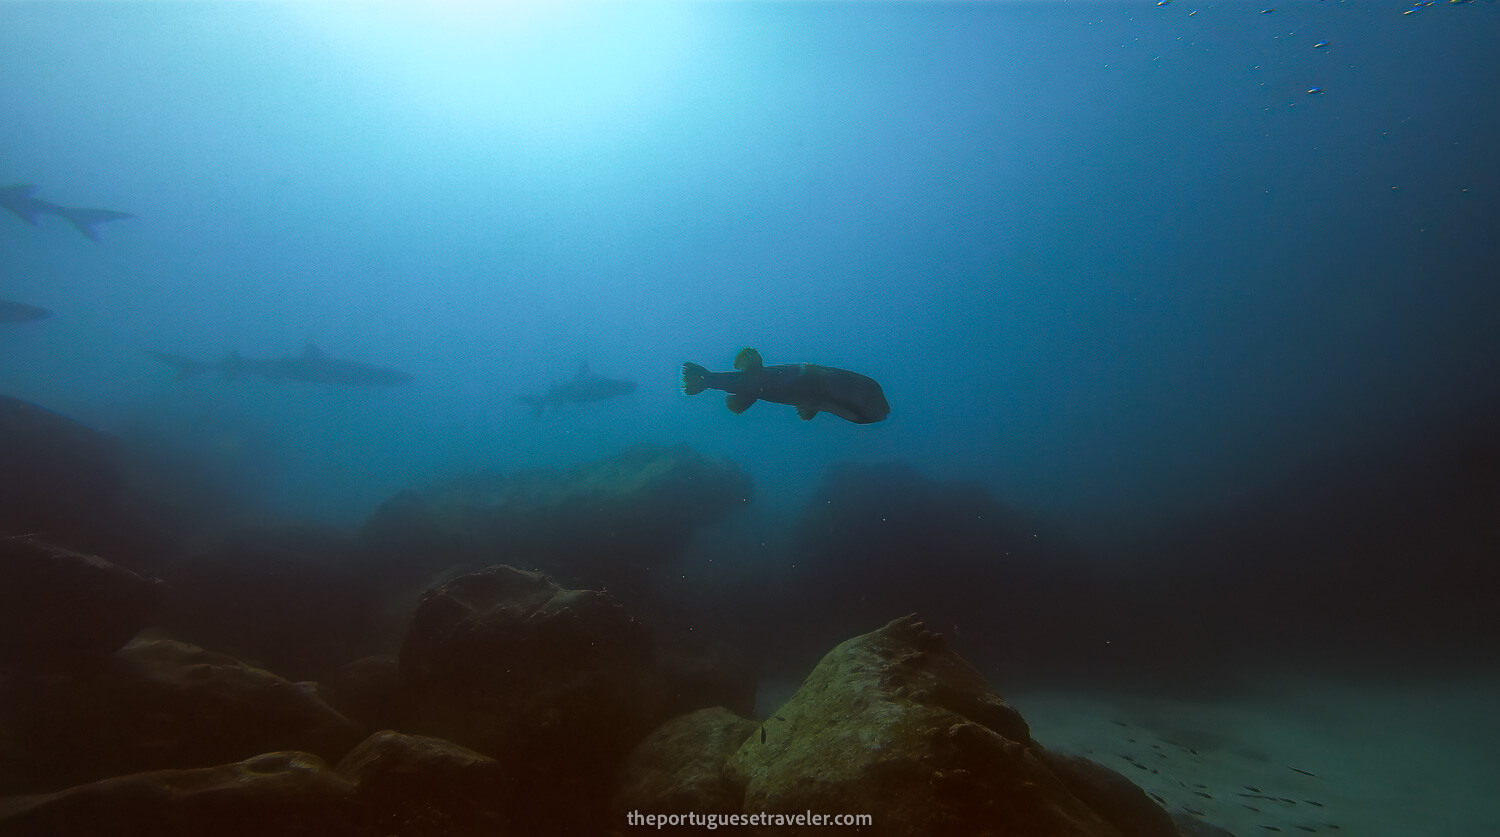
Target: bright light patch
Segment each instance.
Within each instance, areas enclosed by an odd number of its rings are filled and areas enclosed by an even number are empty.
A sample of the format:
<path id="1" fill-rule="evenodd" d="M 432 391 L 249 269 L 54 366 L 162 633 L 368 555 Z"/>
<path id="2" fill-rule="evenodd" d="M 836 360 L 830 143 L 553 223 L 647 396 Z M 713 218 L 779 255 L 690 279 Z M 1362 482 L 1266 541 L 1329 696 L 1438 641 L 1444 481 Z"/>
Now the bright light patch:
<path id="1" fill-rule="evenodd" d="M 688 4 L 595 3 L 560 0 L 424 0 L 420 2 L 289 4 L 351 61 L 351 70 L 364 76 L 384 105 L 422 111 L 452 127 L 518 126 L 543 135 L 589 129 L 600 124 L 619 127 L 652 112 L 682 80 L 679 71 L 694 40 L 693 12 Z"/>

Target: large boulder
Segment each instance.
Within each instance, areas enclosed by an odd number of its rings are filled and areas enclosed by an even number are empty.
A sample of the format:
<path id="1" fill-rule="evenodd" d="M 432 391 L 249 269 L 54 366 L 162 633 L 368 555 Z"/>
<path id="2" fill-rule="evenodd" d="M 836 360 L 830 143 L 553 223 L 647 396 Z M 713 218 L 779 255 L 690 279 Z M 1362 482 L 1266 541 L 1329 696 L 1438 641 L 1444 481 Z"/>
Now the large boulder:
<path id="1" fill-rule="evenodd" d="M 367 572 L 352 552 L 349 535 L 339 531 L 304 525 L 248 530 L 223 538 L 216 546 L 163 568 L 165 608 L 161 622 L 175 637 L 227 653 L 295 680 L 322 679 L 336 666 L 395 646 L 410 602 L 404 602 L 401 621 L 386 614 L 387 603 L 381 601 Z"/>
<path id="2" fill-rule="evenodd" d="M 398 662 L 394 655 L 373 655 L 350 662 L 332 671 L 325 679 L 318 681 L 318 695 L 343 715 L 370 729 L 384 729 L 401 727 L 410 713 L 411 694 L 401 674 Z"/>
<path id="3" fill-rule="evenodd" d="M 103 521 L 112 516 L 123 481 L 118 461 L 118 442 L 109 436 L 46 408 L 7 396 L 0 396 L 0 534 L 39 533 L 47 538 L 81 548 L 98 545 L 94 537 Z"/>
<path id="4" fill-rule="evenodd" d="M 374 828 L 373 833 L 420 837 L 493 837 L 504 832 L 503 812 L 496 807 L 496 791 L 505 781 L 498 761 L 446 740 L 382 730 L 366 739 L 340 761 L 336 772 L 356 785 L 355 799 Z"/>
<path id="5" fill-rule="evenodd" d="M 1033 741 L 1024 718 L 987 685 L 980 674 L 913 616 L 839 645 L 822 660 L 795 695 L 764 724 L 765 733 L 745 741 L 725 765 L 729 782 L 741 789 L 744 812 L 866 813 L 874 819 L 868 833 L 884 835 L 1026 834 L 1030 837 L 1174 837 L 1176 830 L 1167 814 L 1128 781 L 1099 765 L 1085 766 L 1050 753 Z M 820 834 L 822 827 L 773 827 L 753 828 L 754 834 Z"/>
<path id="6" fill-rule="evenodd" d="M 120 650 L 103 668 L 77 675 L 33 675 L 11 672 L 0 678 L 0 726 L 0 793 L 44 792 L 137 771 L 220 765 L 275 750 L 307 750 L 331 761 L 342 756 L 365 736 L 362 729 L 316 697 L 313 689 L 225 656 L 175 641 L 136 639 Z"/>
<path id="7" fill-rule="evenodd" d="M 697 813 L 734 814 L 742 810 L 741 792 L 726 779 L 724 765 L 743 743 L 751 739 L 760 725 L 721 707 L 711 707 L 674 718 L 659 727 L 631 751 L 620 772 L 611 806 L 617 813 L 617 826 L 625 823 L 619 812 L 648 814 Z"/>
<path id="8" fill-rule="evenodd" d="M 794 585 L 768 607 L 781 609 L 770 622 L 778 648 L 801 647 L 812 657 L 848 636 L 850 625 L 878 624 L 894 613 L 915 611 L 941 618 L 944 631 L 958 627 L 971 638 L 977 664 L 1022 679 L 1061 669 L 1098 671 L 1113 664 L 1119 648 L 1099 649 L 1099 627 L 1128 610 L 1137 621 L 1143 608 L 1120 589 L 1139 589 L 1134 582 L 1090 560 L 1064 540 L 974 482 L 934 479 L 905 463 L 845 463 L 829 467 L 798 520 L 793 545 L 799 560 Z M 858 595 L 848 595 L 851 579 L 857 579 Z"/>
<path id="9" fill-rule="evenodd" d="M 537 469 L 510 475 L 482 472 L 455 479 L 421 492 L 406 491 L 379 507 L 362 529 L 362 548 L 381 576 L 397 586 L 424 586 L 434 575 L 501 562 L 543 570 L 569 584 L 638 589 L 648 571 L 673 562 L 699 526 L 712 522 L 750 498 L 751 479 L 736 466 L 700 455 L 684 445 L 669 447 L 642 444 L 627 449 L 613 457 L 564 469 Z"/>
<path id="10" fill-rule="evenodd" d="M 454 741 L 499 760 L 505 768 L 509 783 L 500 794 L 522 831 L 544 829 L 554 833 L 597 831 L 611 776 L 630 748 L 666 717 L 670 687 L 657 662 L 650 632 L 603 591 L 563 589 L 544 574 L 499 566 L 460 577 L 423 595 L 400 653 L 400 668 L 413 705 L 404 730 Z"/>
<path id="11" fill-rule="evenodd" d="M 0 798 L 0 832 L 17 837 L 72 837 L 76 835 L 195 837 L 202 835 L 305 835 L 309 837 L 493 837 L 507 833 L 493 804 L 493 789 L 500 782 L 498 762 L 449 742 L 387 731 L 374 734 L 352 750 L 333 770 L 316 754 L 292 751 L 267 752 L 234 763 L 187 769 L 154 770 L 103 779 L 53 792 Z"/>
<path id="12" fill-rule="evenodd" d="M 62 837 L 74 835 L 110 835 L 114 837 L 200 837 L 204 835 L 285 835 L 289 837 L 368 837 L 375 833 L 355 802 L 351 783 L 333 772 L 319 756 L 302 752 L 269 752 L 234 763 L 201 768 L 151 771 L 105 779 L 51 793 L 7 799 L 0 803 L 0 831 L 12 837 Z"/>
<path id="13" fill-rule="evenodd" d="M 160 583 L 100 558 L 28 537 L 0 537 L 0 667 L 10 666 L 34 672 L 80 671 L 102 665 L 156 615 L 160 604 Z"/>

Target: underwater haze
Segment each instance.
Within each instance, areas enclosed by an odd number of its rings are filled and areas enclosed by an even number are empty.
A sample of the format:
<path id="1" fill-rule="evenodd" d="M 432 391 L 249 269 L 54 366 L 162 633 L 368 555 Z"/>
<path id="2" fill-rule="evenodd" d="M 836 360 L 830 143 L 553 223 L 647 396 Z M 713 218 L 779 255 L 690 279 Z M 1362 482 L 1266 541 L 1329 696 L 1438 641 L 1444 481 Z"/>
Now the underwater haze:
<path id="1" fill-rule="evenodd" d="M 854 776 L 887 833 L 941 833 L 926 804 L 1011 815 L 1040 785 L 968 784 L 982 726 L 987 754 L 1077 752 L 1129 776 L 1088 792 L 1134 794 L 1133 817 L 1175 816 L 1183 834 L 1500 835 L 1496 649 L 1500 624 L 1500 3 L 1360 0 L 1069 2 L 0 2 L 0 683 L 10 698 L 0 719 L 0 827 L 129 818 L 66 789 L 160 780 L 163 815 L 197 816 L 179 769 L 322 775 L 299 759 L 372 752 L 356 819 L 326 833 L 393 833 L 381 805 L 410 805 L 409 833 L 438 833 L 477 804 L 476 833 L 618 833 L 626 755 L 688 712 L 720 706 L 715 739 L 770 770 L 812 764 L 783 787 L 824 793 L 788 811 L 848 802 L 829 776 Z M 412 773 L 357 741 L 433 734 L 503 764 L 487 784 L 456 783 L 441 757 Z M 979 708 L 913 750 L 838 713 L 855 704 L 905 712 L 930 699 Z M 320 830 L 296 805 L 231 804 L 225 828 Z M 279 699 L 322 706 L 338 723 L 302 737 Z M 827 687 L 833 715 L 800 714 L 798 697 Z M 683 739 L 694 769 L 712 770 L 707 743 Z M 915 686 L 946 670 L 963 688 Z"/>
<path id="2" fill-rule="evenodd" d="M 1490 402 L 1500 393 L 1498 109 L 1495 5 L 1299 2 L 1268 10 L 1242 3 L 998 3 L 994 4 L 529 4 L 9 3 L 0 8 L 7 60 L 0 172 L 52 202 L 132 212 L 87 241 L 59 219 L 0 218 L 5 297 L 54 310 L 52 319 L 0 331 L 0 389 L 112 431 L 191 451 L 281 515 L 355 523 L 395 490 L 466 469 L 577 462 L 641 441 L 681 443 L 740 462 L 755 477 L 757 503 L 795 509 L 830 462 L 902 460 L 935 477 L 974 479 L 1077 540 L 1106 550 L 1246 499 L 1331 453 L 1377 445 Z M 725 370 L 742 346 L 758 348 L 768 364 L 810 362 L 859 371 L 880 381 L 892 407 L 888 420 L 865 427 L 764 402 L 736 417 L 712 394 L 684 397 L 677 376 L 683 360 Z M 326 354 L 410 372 L 411 385 L 368 390 L 210 376 L 181 382 L 147 350 L 196 358 L 296 356 L 309 341 Z M 640 384 L 631 396 L 534 415 L 516 399 L 571 377 L 581 364 Z"/>

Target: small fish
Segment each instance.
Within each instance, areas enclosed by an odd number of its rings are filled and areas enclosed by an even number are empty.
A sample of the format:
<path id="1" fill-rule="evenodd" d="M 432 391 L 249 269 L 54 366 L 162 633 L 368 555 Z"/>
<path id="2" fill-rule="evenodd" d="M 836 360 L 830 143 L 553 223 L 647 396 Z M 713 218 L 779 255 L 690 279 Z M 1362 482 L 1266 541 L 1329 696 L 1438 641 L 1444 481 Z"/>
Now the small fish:
<path id="1" fill-rule="evenodd" d="M 1254 786 L 1244 785 L 1245 789 L 1254 793 L 1261 793 L 1262 789 Z"/>
<path id="2" fill-rule="evenodd" d="M 1325 40 L 1317 42 L 1313 46 L 1313 48 L 1318 49 L 1325 48 L 1329 46 L 1329 42 Z"/>
<path id="3" fill-rule="evenodd" d="M 1318 829 L 1310 826 L 1304 825 L 1296 825 L 1297 828 L 1306 832 L 1313 833 L 1317 833 Z"/>
<path id="4" fill-rule="evenodd" d="M 1309 95 L 1321 95 L 1324 91 L 1322 87 L 1316 86 L 1308 89 L 1306 92 Z"/>
<path id="5" fill-rule="evenodd" d="M 1311 777 L 1317 778 L 1317 774 L 1297 767 L 1288 765 L 1287 768 L 1297 773 Z"/>

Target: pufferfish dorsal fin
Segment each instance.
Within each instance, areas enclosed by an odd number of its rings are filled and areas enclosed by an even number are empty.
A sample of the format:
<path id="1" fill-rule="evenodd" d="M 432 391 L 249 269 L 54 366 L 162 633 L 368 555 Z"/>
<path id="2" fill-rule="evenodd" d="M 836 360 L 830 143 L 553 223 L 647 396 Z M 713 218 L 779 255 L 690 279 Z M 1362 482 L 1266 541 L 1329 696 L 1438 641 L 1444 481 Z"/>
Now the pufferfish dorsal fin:
<path id="1" fill-rule="evenodd" d="M 763 366 L 763 362 L 760 354 L 757 350 L 747 347 L 741 350 L 737 355 L 734 362 L 734 369 L 741 371 L 759 371 Z"/>

